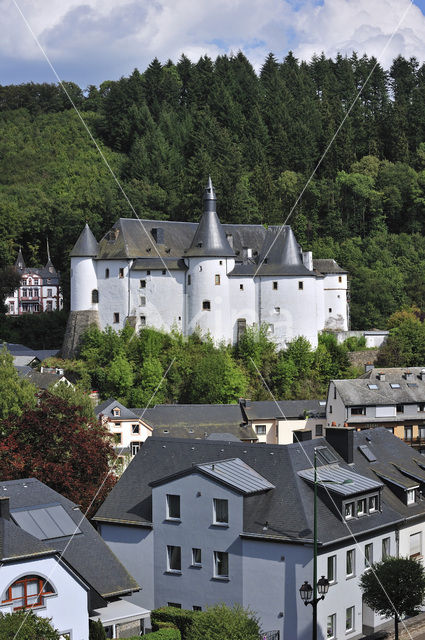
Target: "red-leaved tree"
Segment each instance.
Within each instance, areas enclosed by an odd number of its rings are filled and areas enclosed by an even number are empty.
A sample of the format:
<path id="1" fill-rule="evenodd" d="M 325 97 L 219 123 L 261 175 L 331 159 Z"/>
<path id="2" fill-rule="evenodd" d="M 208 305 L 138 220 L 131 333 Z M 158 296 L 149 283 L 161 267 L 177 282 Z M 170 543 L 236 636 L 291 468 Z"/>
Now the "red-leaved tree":
<path id="1" fill-rule="evenodd" d="M 28 408 L 19 416 L 12 416 L 0 421 L 0 481 L 31 477 L 35 477 L 71 500 L 81 505 L 84 512 L 93 500 L 88 516 L 93 515 L 116 481 L 116 476 L 111 469 L 115 456 L 110 436 L 105 427 L 81 415 L 79 408 L 58 397 L 47 395 L 40 398 L 39 403 L 35 408 Z"/>

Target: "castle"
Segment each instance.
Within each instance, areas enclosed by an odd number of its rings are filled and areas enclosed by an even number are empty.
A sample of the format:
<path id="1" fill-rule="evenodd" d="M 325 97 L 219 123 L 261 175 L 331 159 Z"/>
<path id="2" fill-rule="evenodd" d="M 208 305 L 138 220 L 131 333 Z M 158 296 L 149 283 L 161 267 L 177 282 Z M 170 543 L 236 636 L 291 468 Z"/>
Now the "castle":
<path id="1" fill-rule="evenodd" d="M 199 223 L 121 218 L 98 244 L 87 223 L 71 252 L 71 311 L 63 355 L 71 354 L 76 348 L 78 336 L 85 327 L 94 322 L 103 329 L 108 326 L 118 330 L 128 322 L 137 330 L 147 325 L 168 331 L 177 328 L 184 336 L 198 330 L 203 334 L 209 333 L 215 342 L 235 344 L 247 326 L 266 325 L 270 337 L 281 347 L 297 336 L 305 336 L 313 347 L 317 346 L 319 332 L 325 329 L 344 331 L 348 329 L 347 274 L 334 260 L 313 260 L 311 252 L 303 252 L 290 226 L 272 226 L 267 229 L 261 225 L 221 224 L 217 215 L 215 192 L 210 178 L 203 196 L 203 213 Z"/>

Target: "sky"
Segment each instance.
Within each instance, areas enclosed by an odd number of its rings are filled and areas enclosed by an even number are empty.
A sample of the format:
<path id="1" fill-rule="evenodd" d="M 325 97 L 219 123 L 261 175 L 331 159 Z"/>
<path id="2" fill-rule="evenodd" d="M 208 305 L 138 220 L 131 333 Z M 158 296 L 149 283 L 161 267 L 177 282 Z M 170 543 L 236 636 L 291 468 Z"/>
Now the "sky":
<path id="1" fill-rule="evenodd" d="M 61 80 L 74 81 L 83 88 L 129 75 L 136 67 L 142 72 L 155 56 L 164 63 L 169 59 L 177 62 L 182 52 L 195 62 L 204 53 L 212 57 L 243 51 L 258 71 L 270 50 L 281 61 L 290 49 L 300 59 L 309 61 L 314 53 L 335 57 L 338 52 L 350 55 L 353 50 L 377 57 L 385 68 L 389 68 L 394 57 L 399 54 L 408 58 L 414 56 L 421 62 L 425 62 L 425 0 L 286 0 L 0 0 L 1 15 L 0 30 L 0 85 L 26 82 L 56 82 L 56 78 L 31 32 L 35 35 Z"/>

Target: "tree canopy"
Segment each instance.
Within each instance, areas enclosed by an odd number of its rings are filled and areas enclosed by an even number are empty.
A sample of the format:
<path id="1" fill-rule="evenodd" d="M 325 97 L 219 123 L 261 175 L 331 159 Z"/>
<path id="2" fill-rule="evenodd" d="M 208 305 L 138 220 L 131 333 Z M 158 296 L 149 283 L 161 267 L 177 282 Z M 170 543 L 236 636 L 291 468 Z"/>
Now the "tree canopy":
<path id="1" fill-rule="evenodd" d="M 34 407 L 36 402 L 36 389 L 28 380 L 20 378 L 13 364 L 13 357 L 4 345 L 0 351 L 0 419 L 6 418 L 10 415 L 21 415 L 26 407 Z"/>
<path id="2" fill-rule="evenodd" d="M 51 624 L 50 620 L 40 616 L 40 617 L 30 610 L 24 610 L 6 614 L 0 613 L 0 637 L 4 640 L 16 640 L 17 637 L 20 640 L 60 640 L 60 634 Z"/>

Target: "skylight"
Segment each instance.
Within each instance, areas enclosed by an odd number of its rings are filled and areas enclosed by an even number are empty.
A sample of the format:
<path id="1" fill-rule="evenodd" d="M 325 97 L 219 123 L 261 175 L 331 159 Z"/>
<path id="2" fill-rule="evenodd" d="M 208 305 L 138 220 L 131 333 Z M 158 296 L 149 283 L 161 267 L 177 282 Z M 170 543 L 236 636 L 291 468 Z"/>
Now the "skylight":
<path id="1" fill-rule="evenodd" d="M 334 454 L 326 447 L 316 447 L 316 452 L 318 456 L 320 461 L 325 463 L 330 464 L 338 462 L 338 460 Z"/>
<path id="2" fill-rule="evenodd" d="M 379 388 L 377 384 L 371 383 L 373 384 L 368 384 L 369 389 L 373 390 L 377 390 Z"/>
<path id="3" fill-rule="evenodd" d="M 399 383 L 390 383 L 390 387 L 394 389 L 396 389 L 401 388 Z"/>
<path id="4" fill-rule="evenodd" d="M 358 447 L 361 452 L 366 458 L 369 462 L 372 462 L 377 460 L 376 456 L 373 453 L 369 447 L 370 446 L 365 445 L 361 445 Z"/>
<path id="5" fill-rule="evenodd" d="M 56 504 L 43 507 L 35 507 L 23 509 L 12 510 L 11 514 L 16 523 L 23 529 L 40 540 L 62 537 L 80 533 L 82 532 L 65 510 L 62 505 Z"/>
<path id="6" fill-rule="evenodd" d="M 416 383 L 407 383 L 407 386 L 413 388 L 418 387 L 418 384 Z"/>

